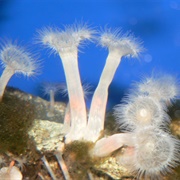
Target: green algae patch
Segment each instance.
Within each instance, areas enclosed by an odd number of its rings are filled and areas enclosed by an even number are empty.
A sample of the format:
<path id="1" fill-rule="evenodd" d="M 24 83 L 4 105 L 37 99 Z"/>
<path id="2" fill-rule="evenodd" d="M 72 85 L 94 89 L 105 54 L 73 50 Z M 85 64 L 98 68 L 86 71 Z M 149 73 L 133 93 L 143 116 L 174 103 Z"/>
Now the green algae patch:
<path id="1" fill-rule="evenodd" d="M 71 143 L 66 145 L 65 148 L 63 155 L 64 158 L 66 162 L 70 175 L 75 179 L 87 179 L 87 174 L 88 170 L 92 168 L 96 162 L 96 160 L 92 158 L 89 154 L 90 149 L 93 147 L 93 144 L 88 142 L 79 141 L 75 141 Z"/>
<path id="2" fill-rule="evenodd" d="M 25 152 L 27 148 L 27 145 L 29 141 L 28 131 L 32 125 L 34 120 L 34 106 L 30 103 L 15 96 L 12 96 L 8 94 L 5 94 L 1 103 L 0 104 L 0 152 L 2 153 L 6 153 L 7 151 L 18 155 Z"/>

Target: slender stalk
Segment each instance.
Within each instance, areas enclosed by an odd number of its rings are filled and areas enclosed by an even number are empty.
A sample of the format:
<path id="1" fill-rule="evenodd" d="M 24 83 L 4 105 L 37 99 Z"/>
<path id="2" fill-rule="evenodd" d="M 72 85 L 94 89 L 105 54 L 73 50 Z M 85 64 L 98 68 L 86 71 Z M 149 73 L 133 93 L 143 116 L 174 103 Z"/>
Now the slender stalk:
<path id="1" fill-rule="evenodd" d="M 110 51 L 106 61 L 105 67 L 104 68 L 98 85 L 96 89 L 93 97 L 89 115 L 88 124 L 88 132 L 86 137 L 85 135 L 85 139 L 91 141 L 95 142 L 99 137 L 104 128 L 104 123 L 106 107 L 108 95 L 108 89 L 111 82 L 113 78 L 117 68 L 121 61 L 122 54 L 114 50 L 115 51 Z"/>
<path id="2" fill-rule="evenodd" d="M 8 66 L 4 69 L 3 73 L 0 78 L 0 100 L 1 102 L 4 94 L 4 92 L 6 87 L 10 79 L 14 74 L 14 70 L 10 68 Z"/>
<path id="3" fill-rule="evenodd" d="M 71 117 L 70 110 L 70 106 L 68 102 L 65 112 L 64 123 L 65 127 L 67 125 L 69 128 L 71 124 Z"/>
<path id="4" fill-rule="evenodd" d="M 50 111 L 54 112 L 53 111 L 54 109 L 55 99 L 54 101 L 55 94 L 53 90 L 50 90 Z"/>
<path id="5" fill-rule="evenodd" d="M 47 114 L 48 117 L 52 117 L 54 113 L 54 107 L 55 101 L 54 96 L 55 98 L 55 92 L 52 90 L 50 90 L 49 94 L 50 92 L 50 105 L 49 112 Z"/>
<path id="6" fill-rule="evenodd" d="M 69 52 L 60 52 L 60 55 L 62 62 L 65 74 L 67 84 L 69 99 L 70 108 L 71 120 L 71 128 L 69 133 L 67 134 L 66 139 L 66 143 L 68 143 L 74 140 L 78 140 L 82 138 L 83 136 L 83 132 L 85 129 L 87 123 L 86 110 L 85 104 L 84 95 L 80 78 L 79 74 L 77 58 L 77 50 L 75 47 L 74 49 L 70 49 Z"/>
<path id="7" fill-rule="evenodd" d="M 66 107 L 64 119 L 63 127 L 62 131 L 65 135 L 66 134 L 70 131 L 71 119 L 70 109 L 69 102 Z"/>

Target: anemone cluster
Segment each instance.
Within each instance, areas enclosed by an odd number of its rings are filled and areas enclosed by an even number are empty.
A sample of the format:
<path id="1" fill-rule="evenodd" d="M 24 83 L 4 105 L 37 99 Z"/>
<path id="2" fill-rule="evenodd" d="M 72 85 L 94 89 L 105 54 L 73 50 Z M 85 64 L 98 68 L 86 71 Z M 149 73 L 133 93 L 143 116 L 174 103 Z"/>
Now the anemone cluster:
<path id="1" fill-rule="evenodd" d="M 180 142 L 169 133 L 168 126 L 171 120 L 167 113 L 168 107 L 179 95 L 179 87 L 174 78 L 170 76 L 154 77 L 147 78 L 140 83 L 136 83 L 130 93 L 123 99 L 121 104 L 115 107 L 114 114 L 118 124 L 124 133 L 118 133 L 107 137 L 103 134 L 109 86 L 118 67 L 123 57 L 133 57 L 137 58 L 143 50 L 142 44 L 139 40 L 129 33 L 123 34 L 120 29 L 108 29 L 98 32 L 91 28 L 86 24 L 81 23 L 67 26 L 63 29 L 45 28 L 39 31 L 39 42 L 54 53 L 59 56 L 62 62 L 66 79 L 66 83 L 69 100 L 65 114 L 64 121 L 64 126 L 66 127 L 65 136 L 65 141 L 60 145 L 56 156 L 64 174 L 65 179 L 71 179 L 64 161 L 62 155 L 64 151 L 64 147 L 74 142 L 92 143 L 92 145 L 88 153 L 92 158 L 96 158 L 110 156 L 116 150 L 123 147 L 126 147 L 123 155 L 115 157 L 118 162 L 129 169 L 133 173 L 137 173 L 137 178 L 149 178 L 154 179 L 159 178 L 178 165 L 179 161 L 179 154 L 178 150 L 180 146 Z M 85 101 L 85 95 L 79 74 L 78 63 L 78 53 L 80 48 L 85 45 L 87 41 L 94 42 L 108 49 L 108 56 L 98 84 L 93 96 L 89 112 L 87 113 Z M 7 82 L 14 73 L 19 72 L 29 76 L 33 74 L 37 71 L 39 63 L 35 62 L 31 55 L 18 46 L 10 43 L 4 45 L 0 53 L 0 57 L 5 68 L 0 80 L 1 85 L 0 94 L 1 100 Z M 45 89 L 46 93 L 50 94 L 52 107 L 54 103 L 54 88 L 49 87 Z M 57 179 L 51 170 L 45 157 L 42 159 L 53 179 Z"/>
<path id="2" fill-rule="evenodd" d="M 172 136 L 168 130 L 169 126 L 168 126 L 171 120 L 168 114 L 167 115 L 168 108 L 179 94 L 178 85 L 173 77 L 165 75 L 161 77 L 150 77 L 145 79 L 141 82 L 135 84 L 133 88 L 134 92 L 130 91 L 130 94 L 127 94 L 127 97 L 123 99 L 121 104 L 116 106 L 114 109 L 114 114 L 118 123 L 120 124 L 121 129 L 127 132 L 131 132 L 133 137 L 133 144 L 134 150 L 131 161 L 127 162 L 124 157 L 118 157 L 119 164 L 125 162 L 134 170 L 138 171 L 138 177 L 144 176 L 146 177 L 150 176 L 154 178 L 159 177 L 167 172 L 178 162 L 179 156 L 178 152 L 179 146 L 179 141 Z M 169 83 L 170 87 L 166 88 Z"/>

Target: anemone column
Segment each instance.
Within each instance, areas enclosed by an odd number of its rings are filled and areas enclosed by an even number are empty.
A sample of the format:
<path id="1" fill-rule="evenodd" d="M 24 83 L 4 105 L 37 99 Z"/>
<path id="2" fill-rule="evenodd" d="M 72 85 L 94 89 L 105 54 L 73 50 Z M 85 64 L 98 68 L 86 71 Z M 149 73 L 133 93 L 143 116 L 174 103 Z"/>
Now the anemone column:
<path id="1" fill-rule="evenodd" d="M 129 35 L 130 36 L 125 36 L 121 34 L 122 33 L 117 30 L 113 31 L 112 33 L 110 29 L 108 31 L 102 34 L 100 38 L 100 44 L 104 47 L 108 48 L 109 53 L 107 59 L 106 58 L 106 63 L 104 68 L 97 88 L 96 89 L 93 97 L 89 115 L 87 132 L 88 132 L 86 137 L 85 135 L 85 139 L 94 142 L 99 138 L 104 128 L 104 123 L 106 106 L 107 102 L 108 94 L 108 89 L 111 82 L 113 78 L 117 68 L 119 65 L 123 56 L 132 56 L 137 57 L 139 53 L 142 49 L 138 43 L 137 44 L 136 39 Z"/>
<path id="2" fill-rule="evenodd" d="M 45 29 L 45 30 L 41 32 L 41 39 L 42 43 L 49 47 L 54 51 L 59 54 L 60 58 L 61 58 L 65 74 L 67 85 L 69 99 L 70 109 L 71 124 L 70 131 L 66 136 L 66 143 L 68 143 L 75 140 L 80 140 L 83 138 L 87 123 L 87 119 L 86 108 L 84 99 L 84 95 L 80 78 L 78 66 L 78 51 L 79 45 L 81 45 L 84 40 L 91 40 L 93 31 L 88 28 L 87 25 L 83 24 L 85 25 L 78 25 L 66 26 L 64 32 L 63 30 L 59 31 L 60 30 Z"/>

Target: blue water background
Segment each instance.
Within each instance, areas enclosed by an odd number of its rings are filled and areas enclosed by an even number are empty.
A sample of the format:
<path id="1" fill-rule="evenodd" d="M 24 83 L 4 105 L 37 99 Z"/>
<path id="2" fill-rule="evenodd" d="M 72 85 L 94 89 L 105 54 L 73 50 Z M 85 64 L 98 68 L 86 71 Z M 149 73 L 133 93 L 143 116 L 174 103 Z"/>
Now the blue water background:
<path id="1" fill-rule="evenodd" d="M 48 54 L 48 51 L 38 44 L 34 44 L 34 40 L 37 35 L 37 30 L 41 29 L 48 26 L 54 26 L 62 28 L 64 24 L 71 24 L 78 21 L 88 22 L 92 27 L 103 28 L 106 26 L 113 28 L 121 27 L 124 32 L 131 31 L 142 40 L 146 51 L 140 56 L 139 60 L 128 58 L 124 58 L 117 71 L 109 90 L 108 109 L 111 109 L 115 104 L 119 103 L 124 94 L 134 81 L 139 81 L 145 75 L 149 75 L 153 73 L 165 73 L 172 74 L 179 77 L 180 69 L 180 1 L 166 0 L 168 1 L 158 0 L 0 0 L 0 39 L 6 38 L 19 41 L 23 45 L 30 47 L 34 53 L 37 53 L 42 62 L 42 73 L 34 78 L 27 78 L 20 76 L 13 76 L 7 85 L 16 87 L 26 92 L 45 98 L 42 93 L 41 88 L 41 84 L 47 81 L 52 82 L 65 83 L 65 78 L 61 62 L 58 56 Z M 100 47 L 90 42 L 79 54 L 79 67 L 83 84 L 89 83 L 92 87 L 92 91 L 96 88 L 108 53 L 107 50 Z M 56 99 L 60 101 L 65 99 L 60 94 Z M 88 104 L 91 102 L 88 99 Z"/>

